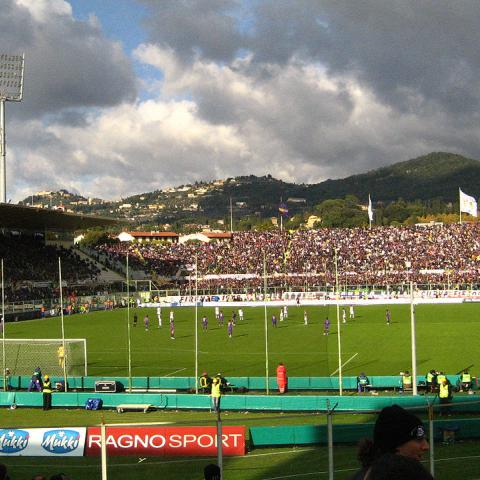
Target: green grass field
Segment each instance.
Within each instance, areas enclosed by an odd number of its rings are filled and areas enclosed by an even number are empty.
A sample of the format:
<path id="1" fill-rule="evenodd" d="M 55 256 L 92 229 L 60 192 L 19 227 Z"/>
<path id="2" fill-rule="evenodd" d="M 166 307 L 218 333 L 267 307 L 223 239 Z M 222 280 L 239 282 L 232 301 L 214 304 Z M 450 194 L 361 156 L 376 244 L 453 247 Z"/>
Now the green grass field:
<path id="1" fill-rule="evenodd" d="M 369 375 L 395 375 L 406 369 L 411 369 L 410 311 L 408 305 L 399 306 L 391 305 L 392 322 L 389 327 L 385 321 L 385 306 L 356 307 L 356 319 L 341 327 L 343 373 L 347 376 L 356 376 L 362 370 Z M 276 329 L 272 328 L 270 318 L 273 313 L 278 314 L 280 309 L 268 308 L 268 341 L 270 373 L 274 377 L 276 365 L 281 361 L 287 365 L 288 376 L 329 376 L 338 369 L 338 352 L 336 318 L 336 307 L 306 307 L 309 318 L 309 326 L 303 325 L 303 307 L 290 307 L 288 320 L 279 323 Z M 453 374 L 469 365 L 480 366 L 480 304 L 462 304 L 458 305 L 422 305 L 416 307 L 417 361 L 419 376 L 433 368 Z M 163 328 L 158 328 L 154 309 L 138 309 L 139 325 L 131 330 L 132 376 L 193 376 L 195 361 L 194 308 L 175 308 L 176 340 L 170 340 L 167 316 L 169 310 L 163 309 Z M 228 338 L 226 323 L 233 312 L 233 308 L 225 308 L 225 327 L 219 327 L 215 322 L 213 308 L 198 308 L 199 321 L 205 313 L 209 319 L 209 331 L 204 333 L 199 327 L 199 369 L 214 373 L 221 371 L 226 376 L 265 376 L 265 333 L 263 308 L 245 308 L 245 320 L 234 328 L 233 338 Z M 110 375 L 127 376 L 127 313 L 125 309 L 65 317 L 65 337 L 70 338 L 87 338 L 88 372 L 91 376 Z M 6 324 L 6 338 L 61 338 L 61 318 L 48 319 Z M 328 315 L 332 322 L 330 336 L 323 336 L 323 320 Z M 150 315 L 150 330 L 145 332 L 142 320 L 145 313 Z"/>
<path id="2" fill-rule="evenodd" d="M 356 307 L 356 319 L 342 326 L 342 360 L 345 364 L 343 374 L 356 376 L 361 370 L 370 375 L 393 375 L 411 367 L 410 338 L 410 312 L 407 306 L 389 306 L 392 313 L 392 325 L 386 326 L 384 306 Z M 270 373 L 273 377 L 277 363 L 282 361 L 286 364 L 289 376 L 327 376 L 335 372 L 338 366 L 336 307 L 306 307 L 310 325 L 303 326 L 303 307 L 289 309 L 289 318 L 273 329 L 270 322 L 271 315 L 280 313 L 278 308 L 268 308 L 268 334 Z M 454 373 L 473 363 L 473 374 L 479 364 L 480 304 L 418 306 L 416 310 L 418 371 L 420 376 L 432 367 Z M 154 309 L 138 309 L 139 325 L 131 330 L 133 376 L 194 376 L 194 308 L 176 308 L 175 312 L 176 340 L 170 340 L 166 308 L 163 313 L 164 327 L 158 328 Z M 215 324 L 213 308 L 205 309 L 199 308 L 199 321 L 205 313 L 209 318 L 209 331 L 204 333 L 199 327 L 199 368 L 214 373 L 221 371 L 226 376 L 264 376 L 265 370 L 264 308 L 244 308 L 246 320 L 235 327 L 232 339 L 228 338 L 226 325 L 221 328 Z M 65 317 L 65 337 L 87 339 L 89 375 L 114 375 L 123 376 L 127 374 L 127 328 L 126 309 Z M 252 449 L 245 458 L 225 458 L 225 480 L 245 479 L 249 480 L 291 478 L 328 478 L 328 457 L 326 447 Z M 69 410 L 54 410 L 46 413 L 31 409 L 0 409 L 0 427 L 16 427 L 88 425 L 97 424 L 104 418 L 106 422 L 156 422 L 167 421 L 182 425 L 212 424 L 212 416 L 207 412 L 159 412 L 119 415 L 112 411 L 92 412 Z M 203 467 L 212 459 L 177 459 L 119 457 L 109 459 L 109 478 L 125 479 L 176 478 L 201 479 Z M 65 471 L 74 479 L 91 480 L 100 478 L 99 458 L 64 459 L 11 457 L 3 460 L 10 466 L 12 479 L 28 479 L 35 473 L 51 474 Z M 462 442 L 448 447 L 436 444 L 436 479 L 471 480 L 480 478 L 479 442 Z M 224 425 L 280 425 L 325 423 L 325 416 L 308 414 L 289 415 L 229 412 L 224 415 Z M 59 338 L 61 334 L 60 318 L 6 324 L 6 338 Z M 356 448 L 352 446 L 335 446 L 335 478 L 347 479 L 357 467 Z M 374 420 L 371 415 L 335 415 L 335 423 L 359 423 Z M 329 337 L 323 336 L 323 321 L 327 314 L 333 322 Z M 150 315 L 150 330 L 144 331 L 142 320 L 145 313 Z M 230 318 L 233 308 L 224 308 L 225 318 Z"/>
<path id="3" fill-rule="evenodd" d="M 299 447 L 257 450 L 244 457 L 226 458 L 224 464 L 224 480 L 268 480 L 313 478 L 328 479 L 328 453 L 325 447 Z M 120 480 L 143 479 L 179 479 L 198 480 L 203 479 L 203 469 L 212 459 L 195 458 L 187 459 L 171 459 L 149 458 L 142 461 L 135 457 L 115 457 L 109 460 L 108 469 L 108 478 Z M 12 479 L 30 479 L 34 472 L 50 475 L 54 473 L 64 472 L 73 480 L 96 480 L 101 478 L 99 460 L 93 461 L 87 458 L 73 458 L 66 464 L 62 464 L 54 459 L 17 457 L 8 459 L 7 464 L 10 470 Z M 436 450 L 437 459 L 435 467 L 435 479 L 440 480 L 474 480 L 480 478 L 478 444 L 461 443 L 451 446 L 438 446 Z M 346 480 L 359 468 L 356 459 L 356 448 L 352 446 L 337 446 L 334 453 L 335 470 L 334 479 Z"/>

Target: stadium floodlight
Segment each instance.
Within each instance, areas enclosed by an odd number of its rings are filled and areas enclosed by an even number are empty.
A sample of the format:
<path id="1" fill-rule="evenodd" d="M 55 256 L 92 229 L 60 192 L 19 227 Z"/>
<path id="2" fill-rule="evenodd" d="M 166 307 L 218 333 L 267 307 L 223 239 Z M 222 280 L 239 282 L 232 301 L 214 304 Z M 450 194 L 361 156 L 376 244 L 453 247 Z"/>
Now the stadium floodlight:
<path id="1" fill-rule="evenodd" d="M 7 101 L 21 102 L 23 96 L 24 62 L 24 54 L 10 54 L 2 53 L 0 56 L 0 151 L 1 155 L 0 162 L 0 203 L 6 203 L 6 146 L 5 123 L 5 105 Z"/>

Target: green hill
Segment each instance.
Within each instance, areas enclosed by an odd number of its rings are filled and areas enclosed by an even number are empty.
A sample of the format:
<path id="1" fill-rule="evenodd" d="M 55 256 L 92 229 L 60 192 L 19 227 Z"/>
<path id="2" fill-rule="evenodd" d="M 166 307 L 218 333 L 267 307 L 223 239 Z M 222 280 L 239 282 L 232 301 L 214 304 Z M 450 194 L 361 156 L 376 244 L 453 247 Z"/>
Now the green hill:
<path id="1" fill-rule="evenodd" d="M 322 200 L 330 198 L 342 198 L 346 195 L 352 194 L 365 201 L 369 193 L 378 201 L 388 202 L 402 198 L 406 200 L 429 200 L 437 198 L 447 202 L 453 202 L 458 201 L 458 187 L 476 197 L 480 196 L 480 162 L 463 156 L 444 152 L 437 152 L 358 175 L 336 180 L 330 180 L 308 187 L 313 197 Z"/>

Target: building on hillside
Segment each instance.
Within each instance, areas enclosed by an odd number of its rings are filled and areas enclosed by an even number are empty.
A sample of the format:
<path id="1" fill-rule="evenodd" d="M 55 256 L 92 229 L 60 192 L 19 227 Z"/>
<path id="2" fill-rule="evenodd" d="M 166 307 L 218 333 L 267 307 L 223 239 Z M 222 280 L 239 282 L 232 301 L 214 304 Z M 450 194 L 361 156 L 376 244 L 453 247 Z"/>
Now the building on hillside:
<path id="1" fill-rule="evenodd" d="M 305 198 L 295 197 L 291 197 L 287 198 L 287 203 L 302 204 L 306 204 L 306 200 Z"/>

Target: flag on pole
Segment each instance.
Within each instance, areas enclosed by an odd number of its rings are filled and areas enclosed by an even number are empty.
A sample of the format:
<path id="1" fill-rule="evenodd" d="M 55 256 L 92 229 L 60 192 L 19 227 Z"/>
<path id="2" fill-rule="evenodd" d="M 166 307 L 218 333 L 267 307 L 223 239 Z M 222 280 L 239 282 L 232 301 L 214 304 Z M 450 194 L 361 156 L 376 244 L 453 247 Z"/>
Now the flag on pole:
<path id="1" fill-rule="evenodd" d="M 460 206 L 460 212 L 468 213 L 473 216 L 477 218 L 477 202 L 474 197 L 469 196 L 464 193 L 459 188 L 460 202 L 459 200 Z"/>
<path id="2" fill-rule="evenodd" d="M 289 211 L 286 203 L 282 202 L 281 204 L 280 202 L 279 209 L 278 207 L 279 213 L 283 216 L 288 216 Z"/>
<path id="3" fill-rule="evenodd" d="M 368 217 L 370 222 L 373 222 L 373 211 L 371 199 L 369 194 L 368 212 Z"/>

